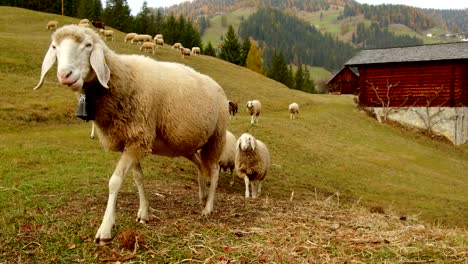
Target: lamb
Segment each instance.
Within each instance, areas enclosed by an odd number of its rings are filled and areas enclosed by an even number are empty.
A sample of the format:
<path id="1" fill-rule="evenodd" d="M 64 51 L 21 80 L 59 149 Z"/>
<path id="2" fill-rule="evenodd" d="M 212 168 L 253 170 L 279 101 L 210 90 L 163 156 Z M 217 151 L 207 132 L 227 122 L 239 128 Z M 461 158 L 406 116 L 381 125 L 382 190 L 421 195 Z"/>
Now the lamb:
<path id="1" fill-rule="evenodd" d="M 196 164 L 198 171 L 199 197 L 204 207 L 202 214 L 206 216 L 213 212 L 214 198 L 219 176 L 219 166 L 218 161 L 224 148 L 228 118 L 228 114 L 225 104 L 227 99 L 223 90 L 213 79 L 187 66 L 178 63 L 157 61 L 145 56 L 118 54 L 111 50 L 94 30 L 76 25 L 66 25 L 52 34 L 52 42 L 44 58 L 39 82 L 34 89 L 40 88 L 43 84 L 47 73 L 57 60 L 57 76 L 59 83 L 66 85 L 73 90 L 82 90 L 85 94 L 87 103 L 93 111 L 88 112 L 88 119 L 94 119 L 99 139 L 104 148 L 122 153 L 109 182 L 109 193 L 107 205 L 102 222 L 95 236 L 95 243 L 104 244 L 112 239 L 111 230 L 115 222 L 115 211 L 118 193 L 126 173 L 132 169 L 139 196 L 138 222 L 144 223 L 149 220 L 148 205 L 144 189 L 143 174 L 140 162 L 144 157 L 151 154 L 172 157 L 184 157 Z M 190 97 L 190 104 L 185 103 Z"/>
<path id="2" fill-rule="evenodd" d="M 299 106 L 298 104 L 294 102 L 289 105 L 288 110 L 290 114 L 290 119 L 296 119 L 296 115 L 299 114 Z"/>
<path id="3" fill-rule="evenodd" d="M 59 22 L 55 20 L 50 20 L 52 21 L 48 21 L 46 29 L 52 31 L 56 30 L 58 26 L 58 24 Z"/>
<path id="4" fill-rule="evenodd" d="M 91 24 L 96 28 L 105 30 L 105 22 L 101 21 L 93 21 L 95 20 L 91 21 Z"/>
<path id="5" fill-rule="evenodd" d="M 200 55 L 200 51 L 201 52 L 199 47 L 192 47 L 192 50 L 191 51 L 194 56 Z"/>
<path id="6" fill-rule="evenodd" d="M 256 198 L 260 196 L 262 183 L 266 176 L 270 166 L 270 155 L 267 147 L 262 141 L 255 139 L 250 133 L 243 133 L 237 141 L 235 160 L 235 169 L 239 178 L 244 179 L 245 185 L 245 197 L 249 198 L 250 194 L 249 189 L 250 184 L 252 198 Z"/>
<path id="7" fill-rule="evenodd" d="M 181 43 L 176 43 L 171 47 L 174 49 L 180 49 L 182 47 Z"/>
<path id="8" fill-rule="evenodd" d="M 180 50 L 182 55 L 182 58 L 184 58 L 184 56 L 190 56 L 191 52 L 191 50 L 187 48 L 185 48 L 181 46 Z"/>
<path id="9" fill-rule="evenodd" d="M 250 114 L 251 118 L 251 124 L 258 123 L 258 119 L 261 111 L 261 102 L 258 100 L 253 100 L 247 102 L 246 106 Z M 255 121 L 254 119 L 255 116 Z"/>
<path id="10" fill-rule="evenodd" d="M 151 50 L 154 55 L 155 53 L 155 48 L 156 44 L 153 42 L 147 42 L 147 41 L 143 43 L 140 48 L 140 51 L 144 50 L 145 54 L 147 52 L 151 52 Z"/>
<path id="11" fill-rule="evenodd" d="M 84 19 L 80 20 L 80 21 L 78 25 L 81 26 L 85 27 L 89 27 L 89 20 L 87 19 Z"/>
<path id="12" fill-rule="evenodd" d="M 229 119 L 231 119 L 235 116 L 238 111 L 238 103 L 234 101 L 228 101 L 229 117 Z"/>
<path id="13" fill-rule="evenodd" d="M 230 171 L 230 179 L 231 177 L 230 183 L 231 187 L 234 183 L 234 179 L 235 175 L 233 173 L 235 166 L 234 162 L 235 158 L 236 148 L 236 141 L 237 141 L 235 137 L 230 131 L 226 131 L 226 143 L 224 147 L 223 151 L 219 160 L 220 170 L 221 171 L 222 170 L 227 172 L 228 168 Z"/>
<path id="14" fill-rule="evenodd" d="M 114 41 L 114 31 L 112 30 L 108 30 L 100 29 L 100 31 L 106 41 L 107 41 L 109 37 L 112 40 L 110 41 Z"/>
<path id="15" fill-rule="evenodd" d="M 125 36 L 124 40 L 125 44 L 127 41 L 132 41 L 134 37 L 138 35 L 137 33 L 129 33 Z"/>

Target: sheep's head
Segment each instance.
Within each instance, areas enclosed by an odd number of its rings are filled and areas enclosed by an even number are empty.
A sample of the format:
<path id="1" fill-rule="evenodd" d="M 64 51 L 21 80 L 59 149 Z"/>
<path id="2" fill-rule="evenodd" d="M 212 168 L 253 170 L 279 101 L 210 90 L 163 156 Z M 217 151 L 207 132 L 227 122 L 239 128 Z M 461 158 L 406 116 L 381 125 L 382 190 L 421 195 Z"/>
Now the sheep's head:
<path id="1" fill-rule="evenodd" d="M 248 107 L 249 109 L 253 107 L 253 101 L 248 101 L 246 105 L 247 109 Z"/>
<path id="2" fill-rule="evenodd" d="M 242 151 L 246 151 L 250 149 L 253 151 L 255 150 L 256 146 L 256 140 L 252 135 L 248 133 L 245 133 L 241 135 L 237 141 L 237 149 L 239 149 Z"/>
<path id="3" fill-rule="evenodd" d="M 105 45 L 98 35 L 92 29 L 81 27 L 74 25 L 68 25 L 57 30 L 52 36 L 52 42 L 44 58 L 42 66 L 40 81 L 34 89 L 40 88 L 44 81 L 46 74 L 57 60 L 57 78 L 60 83 L 68 86 L 74 90 L 79 90 L 85 82 L 89 82 L 97 78 L 102 86 L 108 88 L 107 84 L 110 78 L 110 71 L 105 61 L 104 54 Z"/>

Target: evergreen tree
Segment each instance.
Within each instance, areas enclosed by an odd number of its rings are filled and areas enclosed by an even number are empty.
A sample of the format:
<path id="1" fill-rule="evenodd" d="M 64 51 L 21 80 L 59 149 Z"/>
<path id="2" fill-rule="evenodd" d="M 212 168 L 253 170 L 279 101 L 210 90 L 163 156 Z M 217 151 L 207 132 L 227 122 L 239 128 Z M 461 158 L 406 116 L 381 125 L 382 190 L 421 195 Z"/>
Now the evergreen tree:
<path id="1" fill-rule="evenodd" d="M 90 20 L 95 19 L 90 17 L 94 16 L 93 15 L 94 1 L 92 0 L 81 0 L 79 4 L 77 14 L 78 18 L 84 19 L 86 18 Z"/>
<path id="2" fill-rule="evenodd" d="M 184 29 L 182 37 L 182 43 L 184 47 L 200 47 L 203 53 L 203 50 L 201 38 L 199 33 L 194 27 L 191 20 L 190 20 L 186 22 L 186 24 L 185 29 Z"/>
<path id="3" fill-rule="evenodd" d="M 102 13 L 103 11 L 102 4 L 101 0 L 93 0 L 93 6 L 92 15 L 90 17 L 91 20 L 101 20 Z"/>
<path id="4" fill-rule="evenodd" d="M 157 34 L 161 34 L 159 33 L 163 32 L 164 23 L 164 19 L 163 15 L 161 11 L 161 9 L 157 9 L 156 14 L 154 21 L 154 25 L 156 33 Z M 165 36 L 164 37 L 165 39 Z"/>
<path id="5" fill-rule="evenodd" d="M 150 34 L 150 25 L 152 25 L 153 24 L 151 20 L 150 11 L 148 7 L 148 3 L 144 0 L 141 10 L 137 15 L 134 22 L 134 26 L 133 31 L 140 34 Z"/>
<path id="6" fill-rule="evenodd" d="M 216 52 L 211 43 L 211 41 L 210 43 L 209 41 L 207 45 L 205 49 L 204 47 L 203 54 L 206 55 L 216 57 Z"/>
<path id="7" fill-rule="evenodd" d="M 237 65 L 240 65 L 241 59 L 241 46 L 235 32 L 234 33 L 234 28 L 230 25 L 227 32 L 223 42 L 222 45 L 221 49 L 220 58 L 229 62 L 233 63 Z"/>
<path id="8" fill-rule="evenodd" d="M 131 11 L 126 0 L 106 0 L 106 7 L 103 12 L 103 19 L 106 23 L 108 25 L 116 29 L 121 31 L 128 32 L 132 29 L 132 25 L 133 19 L 131 15 Z"/>
<path id="9" fill-rule="evenodd" d="M 293 71 L 292 66 L 290 63 L 289 66 L 287 76 L 287 80 L 285 84 L 288 87 L 292 89 L 293 89 L 294 85 L 294 75 Z"/>
<path id="10" fill-rule="evenodd" d="M 258 73 L 263 74 L 264 74 L 264 70 L 263 63 L 261 57 L 260 51 L 257 47 L 255 43 L 251 43 L 251 44 L 246 60 L 246 67 Z"/>
<path id="11" fill-rule="evenodd" d="M 288 69 L 284 57 L 282 53 L 278 53 L 275 51 L 272 58 L 272 65 L 270 69 L 269 69 L 267 73 L 267 77 L 282 83 L 286 85 L 288 84 Z"/>
<path id="12" fill-rule="evenodd" d="M 244 40 L 241 50 L 241 60 L 240 65 L 245 67 L 248 54 L 251 47 L 251 42 L 249 37 L 246 37 Z"/>
<path id="13" fill-rule="evenodd" d="M 304 84 L 302 90 L 305 92 L 311 93 L 315 93 L 315 85 L 313 79 L 311 79 L 311 77 L 310 72 L 307 66 L 308 65 L 304 65 Z"/>
<path id="14" fill-rule="evenodd" d="M 304 75 L 303 71 L 302 66 L 303 65 L 299 64 L 295 76 L 294 80 L 295 82 L 294 89 L 298 90 L 302 90 L 304 85 Z"/>

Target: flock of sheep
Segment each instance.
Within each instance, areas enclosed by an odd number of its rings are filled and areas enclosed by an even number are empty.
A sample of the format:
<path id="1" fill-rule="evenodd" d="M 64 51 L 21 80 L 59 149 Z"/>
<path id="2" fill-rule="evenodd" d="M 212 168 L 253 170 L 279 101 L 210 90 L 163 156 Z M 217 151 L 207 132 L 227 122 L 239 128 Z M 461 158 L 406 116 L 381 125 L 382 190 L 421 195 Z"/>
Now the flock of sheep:
<path id="1" fill-rule="evenodd" d="M 146 56 L 136 55 L 117 54 L 107 46 L 102 36 L 88 26 L 78 25 L 67 25 L 57 29 L 57 24 L 47 28 L 55 31 L 52 35 L 51 44 L 43 60 L 39 82 L 34 89 L 40 88 L 43 84 L 47 73 L 57 61 L 57 78 L 60 83 L 81 94 L 79 106 L 84 110 L 79 114 L 83 119 L 93 120 L 100 141 L 104 148 L 123 153 L 109 181 L 109 193 L 107 205 L 103 219 L 95 237 L 96 243 L 106 243 L 112 239 L 111 230 L 115 222 L 115 209 L 118 193 L 124 177 L 131 170 L 139 193 L 139 208 L 136 219 L 143 224 L 149 220 L 148 210 L 149 206 L 146 197 L 140 160 L 150 154 L 172 157 L 184 157 L 196 164 L 198 171 L 199 197 L 204 207 L 201 214 L 208 215 L 213 211 L 214 197 L 221 169 L 234 171 L 245 182 L 245 197 L 258 197 L 261 192 L 261 186 L 270 166 L 270 155 L 266 145 L 249 133 L 244 133 L 236 140 L 235 136 L 227 130 L 228 118 L 234 117 L 238 109 L 237 103 L 229 101 L 220 85 L 210 77 L 180 63 L 157 61 Z M 246 106 L 251 116 L 251 123 L 257 122 L 262 107 L 259 100 L 248 101 Z M 289 108 L 291 119 L 299 112 L 298 104 L 292 103 Z M 184 103 L 190 97 L 190 104 Z M 136 35 L 130 40 L 135 42 Z M 163 38 L 156 35 L 156 40 Z M 232 176 L 231 184 L 235 183 Z"/>

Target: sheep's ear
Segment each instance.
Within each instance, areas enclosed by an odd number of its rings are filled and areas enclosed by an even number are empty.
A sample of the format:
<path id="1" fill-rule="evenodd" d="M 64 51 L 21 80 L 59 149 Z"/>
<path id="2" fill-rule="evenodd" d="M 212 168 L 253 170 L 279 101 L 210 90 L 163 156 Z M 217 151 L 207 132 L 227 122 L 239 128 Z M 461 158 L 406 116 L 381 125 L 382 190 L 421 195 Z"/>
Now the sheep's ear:
<path id="1" fill-rule="evenodd" d="M 252 148 L 253 152 L 255 150 L 256 146 L 256 140 L 251 138 L 250 140 L 250 144 Z"/>
<path id="2" fill-rule="evenodd" d="M 43 84 L 47 73 L 54 64 L 56 60 L 56 52 L 52 45 L 51 45 L 48 50 L 44 58 L 42 65 L 41 74 L 39 82 L 33 89 L 35 90 L 40 88 Z"/>
<path id="3" fill-rule="evenodd" d="M 108 83 L 110 79 L 110 71 L 105 61 L 104 50 L 101 45 L 96 45 L 91 53 L 90 60 L 91 66 L 95 72 L 100 83 L 103 87 L 108 88 Z"/>

